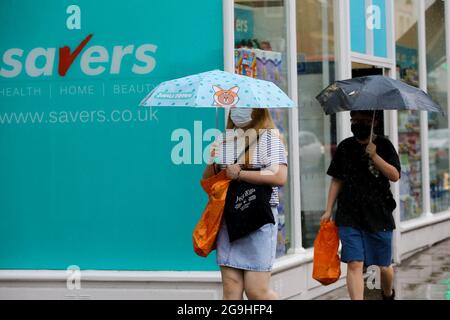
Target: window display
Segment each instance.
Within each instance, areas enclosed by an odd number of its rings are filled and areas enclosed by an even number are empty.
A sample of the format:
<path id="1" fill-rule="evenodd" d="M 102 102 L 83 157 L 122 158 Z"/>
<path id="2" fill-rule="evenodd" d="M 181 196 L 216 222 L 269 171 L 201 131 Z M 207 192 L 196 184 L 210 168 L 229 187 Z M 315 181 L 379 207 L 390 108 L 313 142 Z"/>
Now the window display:
<path id="1" fill-rule="evenodd" d="M 426 40 L 427 76 L 428 92 L 447 114 L 448 112 L 448 86 L 447 71 L 448 67 L 446 55 L 445 40 L 445 5 L 443 1 L 435 0 L 429 2 L 426 11 Z M 436 213 L 448 210 L 450 205 L 449 194 L 449 140 L 448 118 L 437 114 L 428 114 L 429 137 L 428 135 L 429 151 L 430 187 L 431 207 L 431 212 Z"/>
<path id="2" fill-rule="evenodd" d="M 422 171 L 420 117 L 420 113 L 416 111 L 398 111 L 398 123 L 399 155 L 401 164 L 400 195 L 400 220 L 403 221 L 418 217 L 423 212 L 422 199 Z M 396 31 L 396 50 L 397 78 L 412 86 L 419 87 L 418 56 L 418 30 L 417 26 L 418 20 L 418 0 L 399 0 L 394 2 L 395 7 Z"/>
<path id="3" fill-rule="evenodd" d="M 420 113 L 412 111 L 402 111 L 398 113 L 399 154 L 401 166 L 400 193 L 400 217 L 402 221 L 417 217 L 422 213 L 422 183 L 420 129 Z"/>
<path id="4" fill-rule="evenodd" d="M 283 86 L 282 77 L 282 53 L 280 52 L 269 51 L 258 49 L 239 48 L 235 50 L 235 73 L 273 82 L 274 83 L 281 87 Z"/>
<path id="5" fill-rule="evenodd" d="M 326 174 L 333 152 L 336 147 L 336 117 L 325 115 L 315 97 L 320 91 L 335 80 L 335 64 L 334 19 L 334 8 L 333 1 L 297 1 L 297 45 L 298 65 L 297 69 L 299 97 L 299 150 L 301 197 L 302 243 L 304 248 L 311 248 L 320 225 L 320 219 L 325 209 L 330 179 Z"/>

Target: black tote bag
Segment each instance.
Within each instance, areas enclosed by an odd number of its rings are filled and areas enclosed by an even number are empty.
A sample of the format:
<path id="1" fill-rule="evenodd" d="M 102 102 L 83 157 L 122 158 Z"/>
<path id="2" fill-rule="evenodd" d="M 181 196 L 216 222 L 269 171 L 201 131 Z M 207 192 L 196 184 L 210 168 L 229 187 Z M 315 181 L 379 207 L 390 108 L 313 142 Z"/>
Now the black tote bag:
<path id="1" fill-rule="evenodd" d="M 275 224 L 274 218 L 270 204 L 270 200 L 272 192 L 272 187 L 267 185 L 258 185 L 240 181 L 232 180 L 229 185 L 225 201 L 224 214 L 230 243 L 245 236 L 258 229 L 267 223 Z"/>

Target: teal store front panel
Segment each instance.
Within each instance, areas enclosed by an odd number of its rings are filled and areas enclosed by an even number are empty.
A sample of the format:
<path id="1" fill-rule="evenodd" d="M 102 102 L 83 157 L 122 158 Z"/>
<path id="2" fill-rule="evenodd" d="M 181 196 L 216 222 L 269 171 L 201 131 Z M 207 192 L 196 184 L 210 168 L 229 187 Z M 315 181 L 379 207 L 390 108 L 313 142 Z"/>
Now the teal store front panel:
<path id="1" fill-rule="evenodd" d="M 351 50 L 355 52 L 362 53 L 366 54 L 366 15 L 366 11 L 365 0 L 350 0 L 350 15 L 351 19 L 350 23 L 351 31 Z"/>
<path id="2" fill-rule="evenodd" d="M 187 108 L 141 108 L 137 104 L 160 81 L 223 67 L 222 3 L 218 0 L 183 1 L 179 0 L 151 1 L 144 0 L 106 1 L 2 0 L 0 17 L 0 269 L 65 269 L 72 265 L 85 269 L 114 270 L 216 270 L 214 255 L 206 259 L 198 257 L 193 253 L 191 235 L 207 201 L 199 183 L 204 167 L 200 154 L 212 141 L 206 130 L 215 127 L 215 110 Z"/>
<path id="3" fill-rule="evenodd" d="M 386 8 L 386 0 L 373 0 L 374 11 L 373 12 L 375 18 L 373 31 L 374 35 L 374 56 L 386 58 L 388 57 L 387 50 L 387 41 Z"/>
<path id="4" fill-rule="evenodd" d="M 387 4 L 386 0 L 374 0 L 370 1 L 362 0 L 350 0 L 350 11 L 351 45 L 351 49 L 353 52 L 372 55 L 377 57 L 388 58 L 387 47 L 387 25 L 386 16 Z M 372 48 L 372 52 L 369 52 L 369 48 Z M 368 34 L 372 35 L 369 38 Z"/>

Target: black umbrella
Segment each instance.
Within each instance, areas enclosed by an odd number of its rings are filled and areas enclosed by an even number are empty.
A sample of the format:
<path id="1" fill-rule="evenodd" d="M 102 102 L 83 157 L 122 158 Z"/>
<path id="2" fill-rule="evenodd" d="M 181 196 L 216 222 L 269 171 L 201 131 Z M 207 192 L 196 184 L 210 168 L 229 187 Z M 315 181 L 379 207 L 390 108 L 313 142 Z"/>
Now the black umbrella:
<path id="1" fill-rule="evenodd" d="M 420 89 L 397 80 L 387 77 L 379 75 L 360 77 L 335 82 L 323 90 L 316 98 L 322 106 L 326 114 L 333 114 L 342 111 L 361 111 L 374 110 L 374 119 L 376 110 L 419 110 L 423 111 L 444 113 L 440 106 L 433 101 L 429 94 Z"/>

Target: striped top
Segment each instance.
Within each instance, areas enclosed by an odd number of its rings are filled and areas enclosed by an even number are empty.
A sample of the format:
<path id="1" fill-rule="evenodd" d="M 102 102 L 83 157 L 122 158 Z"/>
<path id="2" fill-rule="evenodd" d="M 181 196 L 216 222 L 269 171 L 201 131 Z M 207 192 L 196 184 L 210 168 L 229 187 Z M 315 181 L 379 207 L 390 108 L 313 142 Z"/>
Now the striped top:
<path id="1" fill-rule="evenodd" d="M 279 137 L 278 129 L 268 129 L 261 133 L 257 144 L 251 142 L 250 153 L 251 157 L 249 167 L 251 169 L 263 169 L 282 164 L 287 165 L 287 153 L 283 143 Z M 223 142 L 217 149 L 216 154 L 216 162 L 221 169 L 225 169 L 227 165 L 231 165 L 235 163 L 239 154 L 239 164 L 244 164 L 244 157 L 243 155 L 245 150 L 244 139 L 236 133 L 237 131 L 228 129 L 226 132 L 221 134 L 216 141 L 220 143 Z M 278 206 L 279 202 L 278 187 L 272 187 L 273 190 L 270 201 L 270 206 Z"/>

